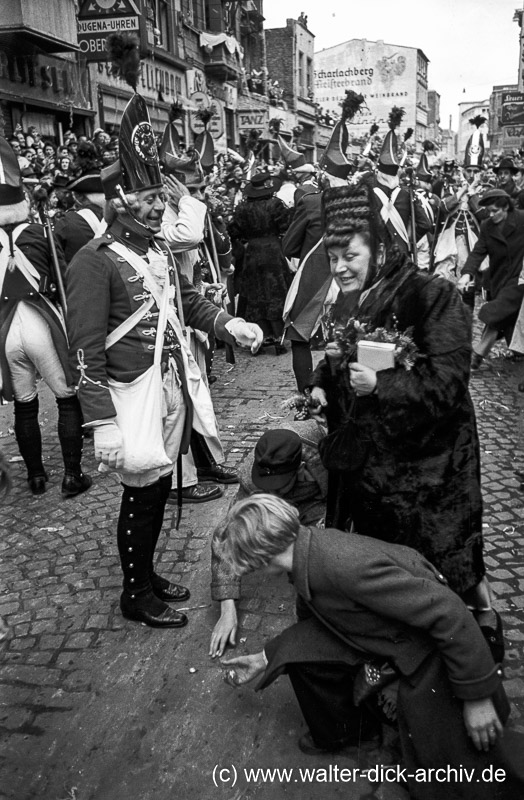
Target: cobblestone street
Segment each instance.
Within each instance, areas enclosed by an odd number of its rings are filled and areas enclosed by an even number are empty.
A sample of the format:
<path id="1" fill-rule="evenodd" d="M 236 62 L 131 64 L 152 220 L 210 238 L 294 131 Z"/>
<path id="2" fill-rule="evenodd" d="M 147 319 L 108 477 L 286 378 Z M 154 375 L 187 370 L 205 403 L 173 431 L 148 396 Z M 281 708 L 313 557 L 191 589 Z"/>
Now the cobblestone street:
<path id="1" fill-rule="evenodd" d="M 278 797 L 317 800 L 371 798 L 390 800 L 407 796 L 400 789 L 376 785 L 363 778 L 359 782 L 311 784 L 299 779 L 299 767 L 360 767 L 387 763 L 388 753 L 368 748 L 350 750 L 332 758 L 303 756 L 295 744 L 305 727 L 288 681 L 283 677 L 262 694 L 246 689 L 235 692 L 224 684 L 218 663 L 208 657 L 209 638 L 218 613 L 209 596 L 210 532 L 234 496 L 237 488 L 228 486 L 221 501 L 185 507 L 179 532 L 174 529 L 175 506 L 169 506 L 159 547 L 160 571 L 191 587 L 187 628 L 161 632 L 122 619 L 118 606 L 121 578 L 114 532 L 121 490 L 115 478 L 97 475 L 91 440 L 86 441 L 84 467 L 94 478 L 93 489 L 75 499 L 61 500 L 62 466 L 56 432 L 56 411 L 53 398 L 42 392 L 41 414 L 45 460 L 50 478 L 47 494 L 37 498 L 29 494 L 12 429 L 12 405 L 0 408 L 0 446 L 13 464 L 14 490 L 0 508 L 1 595 L 0 614 L 10 626 L 10 635 L 0 655 L 0 726 L 2 739 L 0 799 L 19 800 L 267 800 Z M 477 411 L 483 463 L 485 548 L 497 608 L 503 615 L 507 641 L 506 688 L 513 705 L 513 724 L 524 730 L 524 552 L 523 491 L 513 469 L 524 466 L 523 403 L 517 384 L 524 380 L 524 364 L 509 362 L 499 350 L 471 379 L 471 389 Z M 235 368 L 225 364 L 223 349 L 216 354 L 213 395 L 229 466 L 240 463 L 262 431 L 277 424 L 284 414 L 279 405 L 294 389 L 290 356 L 266 352 L 255 358 L 237 350 Z M 251 577 L 243 583 L 237 652 L 252 652 L 293 620 L 292 589 L 281 579 Z M 249 781 L 242 770 L 263 767 L 295 768 L 288 781 Z"/>

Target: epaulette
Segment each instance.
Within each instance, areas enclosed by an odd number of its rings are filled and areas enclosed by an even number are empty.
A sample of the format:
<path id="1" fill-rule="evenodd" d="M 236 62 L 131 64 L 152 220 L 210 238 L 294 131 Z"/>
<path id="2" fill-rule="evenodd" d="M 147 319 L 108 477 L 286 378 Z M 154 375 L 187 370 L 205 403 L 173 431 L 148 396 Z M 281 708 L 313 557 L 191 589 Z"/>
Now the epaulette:
<path id="1" fill-rule="evenodd" d="M 109 233 L 103 233 L 102 235 L 91 240 L 88 244 L 92 246 L 93 249 L 98 250 L 103 247 L 107 247 L 115 241 L 113 236 Z"/>

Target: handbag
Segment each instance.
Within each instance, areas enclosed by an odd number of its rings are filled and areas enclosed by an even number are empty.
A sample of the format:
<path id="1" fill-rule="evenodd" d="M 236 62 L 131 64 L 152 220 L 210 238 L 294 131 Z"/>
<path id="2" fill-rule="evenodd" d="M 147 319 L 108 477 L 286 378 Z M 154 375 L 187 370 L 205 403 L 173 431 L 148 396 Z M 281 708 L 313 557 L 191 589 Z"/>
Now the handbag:
<path id="1" fill-rule="evenodd" d="M 118 471 L 141 472 L 171 466 L 172 462 L 165 450 L 163 436 L 162 407 L 163 399 L 163 386 L 161 361 L 164 333 L 167 323 L 170 284 L 167 263 L 163 290 L 158 302 L 159 314 L 155 342 L 154 360 L 152 365 L 132 382 L 119 382 L 109 377 L 108 386 L 116 412 L 116 423 L 122 433 L 124 456 L 124 464 Z M 120 339 L 133 327 L 137 324 L 153 304 L 151 298 L 133 315 L 108 336 L 106 340 L 106 350 Z M 148 282 L 151 287 L 154 282 L 145 263 L 137 257 L 142 263 L 138 264 L 135 258 L 128 258 L 129 262 Z M 103 472 L 111 470 L 104 465 L 100 465 L 99 470 Z"/>
<path id="2" fill-rule="evenodd" d="M 351 407 L 348 418 L 336 430 L 329 434 L 320 441 L 318 447 L 322 463 L 328 471 L 339 471 L 352 472 L 360 470 L 366 459 L 369 448 L 369 442 L 363 434 L 356 420 L 356 397 Z"/>

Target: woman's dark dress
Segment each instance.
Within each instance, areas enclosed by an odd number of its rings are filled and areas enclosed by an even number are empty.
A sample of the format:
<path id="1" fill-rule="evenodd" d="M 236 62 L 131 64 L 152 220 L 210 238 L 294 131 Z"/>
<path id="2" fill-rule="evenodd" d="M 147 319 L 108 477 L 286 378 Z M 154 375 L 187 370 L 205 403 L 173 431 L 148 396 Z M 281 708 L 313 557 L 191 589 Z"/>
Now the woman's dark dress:
<path id="1" fill-rule="evenodd" d="M 257 322 L 265 320 L 281 322 L 284 304 L 291 277 L 285 257 L 283 256 L 280 237 L 288 227 L 291 213 L 277 197 L 266 197 L 258 199 L 248 199 L 237 206 L 229 227 L 230 236 L 233 241 L 245 243 L 245 251 L 241 260 L 237 258 L 236 263 L 235 287 L 240 296 L 246 299 L 245 313 L 246 320 Z"/>

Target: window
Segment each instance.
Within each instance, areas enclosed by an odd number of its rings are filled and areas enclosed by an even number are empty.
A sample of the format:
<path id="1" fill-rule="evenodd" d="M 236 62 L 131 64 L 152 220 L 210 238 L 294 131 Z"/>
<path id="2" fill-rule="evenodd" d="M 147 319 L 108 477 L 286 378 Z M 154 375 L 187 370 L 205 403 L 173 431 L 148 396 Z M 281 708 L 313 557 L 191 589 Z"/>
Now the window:
<path id="1" fill-rule="evenodd" d="M 313 60 L 308 57 L 307 60 L 307 92 L 306 92 L 308 99 L 313 99 L 314 95 L 314 88 L 313 65 Z"/>
<path id="2" fill-rule="evenodd" d="M 172 51 L 174 46 L 174 38 L 171 34 L 170 17 L 169 0 L 150 0 L 150 6 L 153 13 L 154 40 L 156 46 Z"/>

